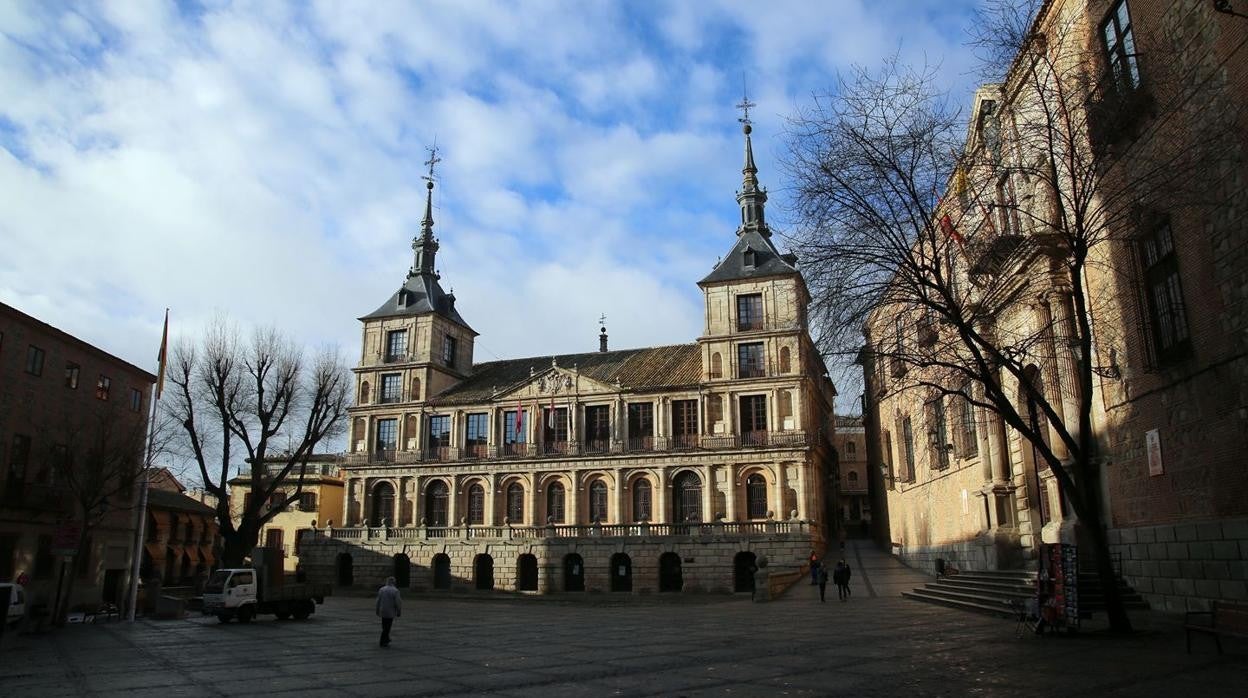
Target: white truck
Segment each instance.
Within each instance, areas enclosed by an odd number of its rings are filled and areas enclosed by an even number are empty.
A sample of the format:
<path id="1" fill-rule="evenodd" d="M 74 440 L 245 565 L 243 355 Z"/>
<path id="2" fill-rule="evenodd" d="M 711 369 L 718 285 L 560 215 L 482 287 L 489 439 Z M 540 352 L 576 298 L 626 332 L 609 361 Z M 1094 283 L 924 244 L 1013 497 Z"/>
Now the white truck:
<path id="1" fill-rule="evenodd" d="M 204 587 L 203 600 L 203 614 L 216 615 L 223 624 L 236 617 L 240 623 L 247 623 L 260 614 L 274 614 L 280 621 L 293 617 L 298 620 L 306 620 L 315 610 L 315 606 L 333 591 L 331 585 L 286 581 L 282 568 L 280 552 L 257 548 L 253 553 L 253 567 L 219 569 L 214 572 Z"/>

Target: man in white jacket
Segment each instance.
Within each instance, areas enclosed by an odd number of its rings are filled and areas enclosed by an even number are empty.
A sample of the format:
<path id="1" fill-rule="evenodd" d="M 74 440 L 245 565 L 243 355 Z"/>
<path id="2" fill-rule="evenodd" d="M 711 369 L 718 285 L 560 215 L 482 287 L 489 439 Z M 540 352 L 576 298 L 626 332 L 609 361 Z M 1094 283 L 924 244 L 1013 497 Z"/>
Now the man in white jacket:
<path id="1" fill-rule="evenodd" d="M 394 619 L 401 616 L 401 599 L 399 591 L 396 586 L 396 581 L 394 577 L 388 577 L 385 585 L 379 589 L 376 602 L 376 613 L 382 620 L 382 630 L 379 643 L 381 647 L 387 647 L 390 643 L 390 632 Z"/>

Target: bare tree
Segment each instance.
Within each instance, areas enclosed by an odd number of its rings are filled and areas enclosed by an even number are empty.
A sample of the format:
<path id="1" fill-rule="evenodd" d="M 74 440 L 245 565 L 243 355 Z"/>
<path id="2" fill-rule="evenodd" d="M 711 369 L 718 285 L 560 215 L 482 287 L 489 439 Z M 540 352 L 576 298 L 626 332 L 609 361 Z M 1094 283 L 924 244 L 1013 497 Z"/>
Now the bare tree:
<path id="1" fill-rule="evenodd" d="M 1138 231 L 1153 225 L 1157 212 L 1217 204 L 1208 183 L 1217 177 L 1236 137 L 1218 84 L 1200 67 L 1149 61 L 1151 72 L 1141 74 L 1140 55 L 1126 51 L 1110 66 L 1086 16 L 1030 17 L 1035 2 L 1002 0 L 982 11 L 972 42 L 1002 81 L 982 88 L 970 118 L 953 105 L 931 69 L 916 70 L 891 59 L 878 72 L 860 69 L 791 120 L 787 168 L 793 180 L 805 271 L 813 291 L 812 321 L 822 323 L 825 349 L 845 360 L 866 346 L 878 373 L 871 386 L 884 394 L 914 393 L 923 402 L 949 398 L 1012 428 L 1032 450 L 1039 467 L 1048 467 L 1082 525 L 1103 587 L 1111 628 L 1130 630 L 1109 554 L 1100 486 L 1100 445 L 1091 427 L 1094 381 L 1120 372 L 1113 349 L 1124 340 L 1112 327 L 1134 321 L 1121 289 L 1135 286 Z M 1160 57 L 1177 38 L 1159 34 L 1134 37 Z M 1192 118 L 1194 107 L 1222 110 Z"/>
<path id="2" fill-rule="evenodd" d="M 205 490 L 217 497 L 217 517 L 224 544 L 223 563 L 238 566 L 258 541 L 261 527 L 287 506 L 297 501 L 302 493 L 308 460 L 315 448 L 343 431 L 349 397 L 350 375 L 337 351 L 323 350 L 310 360 L 274 328 L 256 329 L 248 342 L 241 342 L 237 329 L 220 319 L 210 326 L 199 345 L 184 341 L 176 345 L 169 370 L 171 386 L 167 409 L 182 427 L 184 447 L 198 468 Z M 237 525 L 231 516 L 230 470 L 241 461 L 246 463 L 251 495 L 242 507 Z"/>
<path id="3" fill-rule="evenodd" d="M 60 505 L 69 511 L 69 519 L 78 524 L 78 537 L 75 545 L 74 566 L 90 564 L 89 547 L 93 532 L 110 519 L 132 515 L 136 502 L 137 484 L 147 478 L 154 461 L 166 453 L 172 430 L 168 421 L 158 417 L 150 427 L 151 447 L 146 447 L 150 430 L 145 411 L 137 411 L 116 401 L 99 400 L 83 409 L 66 413 L 46 426 L 39 441 L 45 445 L 34 479 L 55 489 L 61 499 Z M 62 572 L 52 613 L 53 622 L 59 625 L 65 621 L 77 576 L 67 566 Z M 129 528 L 128 518 L 120 527 Z"/>

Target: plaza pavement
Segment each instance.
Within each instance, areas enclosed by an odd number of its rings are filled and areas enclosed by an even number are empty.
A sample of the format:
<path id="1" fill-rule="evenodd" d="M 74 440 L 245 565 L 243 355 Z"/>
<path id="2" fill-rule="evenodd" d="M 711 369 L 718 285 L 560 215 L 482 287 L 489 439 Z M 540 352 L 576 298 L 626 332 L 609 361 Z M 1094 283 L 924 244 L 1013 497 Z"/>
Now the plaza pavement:
<path id="1" fill-rule="evenodd" d="M 851 543 L 846 555 L 855 569 L 852 601 L 819 603 L 816 590 L 805 579 L 777 602 L 756 604 L 742 598 L 613 598 L 607 593 L 580 602 L 551 599 L 492 600 L 409 595 L 390 648 L 377 647 L 378 625 L 367 597 L 334 597 L 306 623 L 265 618 L 248 625 L 221 625 L 213 618 L 75 626 L 39 635 L 5 636 L 0 653 L 0 696 L 162 696 L 285 695 L 290 697 L 420 695 L 566 696 L 993 695 L 1229 695 L 1242 690 L 1248 667 L 1244 643 L 1227 642 L 1227 654 L 1219 658 L 1209 638 L 1198 638 L 1194 654 L 1185 655 L 1180 616 L 1138 612 L 1133 618 L 1141 630 L 1129 638 L 1113 638 L 1092 626 L 1076 636 L 1016 636 L 1014 622 L 903 600 L 897 594 L 926 578 L 863 543 Z"/>

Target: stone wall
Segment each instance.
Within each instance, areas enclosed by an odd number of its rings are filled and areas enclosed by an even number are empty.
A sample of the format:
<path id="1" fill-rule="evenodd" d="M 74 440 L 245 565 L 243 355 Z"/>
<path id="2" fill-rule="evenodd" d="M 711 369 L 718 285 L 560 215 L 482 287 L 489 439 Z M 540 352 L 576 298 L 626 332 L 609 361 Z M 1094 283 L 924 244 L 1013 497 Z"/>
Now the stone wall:
<path id="1" fill-rule="evenodd" d="M 387 576 L 396 575 L 395 556 L 402 554 L 410 559 L 410 588 L 431 591 L 434 586 L 434 555 L 445 554 L 450 560 L 451 591 L 476 590 L 476 562 L 479 555 L 488 555 L 493 564 L 494 591 L 518 592 L 518 560 L 521 555 L 532 554 L 538 563 L 538 593 L 565 592 L 564 562 L 567 555 L 579 555 L 583 561 L 585 592 L 609 592 L 612 557 L 620 552 L 628 556 L 631 567 L 631 584 L 634 595 L 659 592 L 659 558 L 667 552 L 679 555 L 683 592 L 733 593 L 736 554 L 746 552 L 767 557 L 772 572 L 801 568 L 811 551 L 810 535 L 778 534 L 742 538 L 682 536 L 599 538 L 577 538 L 546 540 L 475 540 L 469 539 L 393 540 L 342 539 L 319 535 L 304 540 L 300 562 L 310 581 L 339 585 L 338 560 L 343 553 L 350 554 L 354 588 L 372 589 L 383 584 Z"/>
<path id="2" fill-rule="evenodd" d="M 1206 610 L 1211 600 L 1248 600 L 1248 517 L 1221 521 L 1116 529 L 1108 531 L 1111 550 L 1119 560 L 1121 574 L 1131 586 L 1145 597 L 1153 608 L 1168 611 Z"/>
<path id="3" fill-rule="evenodd" d="M 935 560 L 941 557 L 961 570 L 991 570 L 1025 568 L 1028 563 L 1024 561 L 1017 534 L 1006 530 L 999 530 L 993 533 L 986 533 L 972 539 L 938 545 L 922 546 L 894 545 L 892 551 L 904 563 L 922 571 L 934 574 L 936 569 Z"/>

